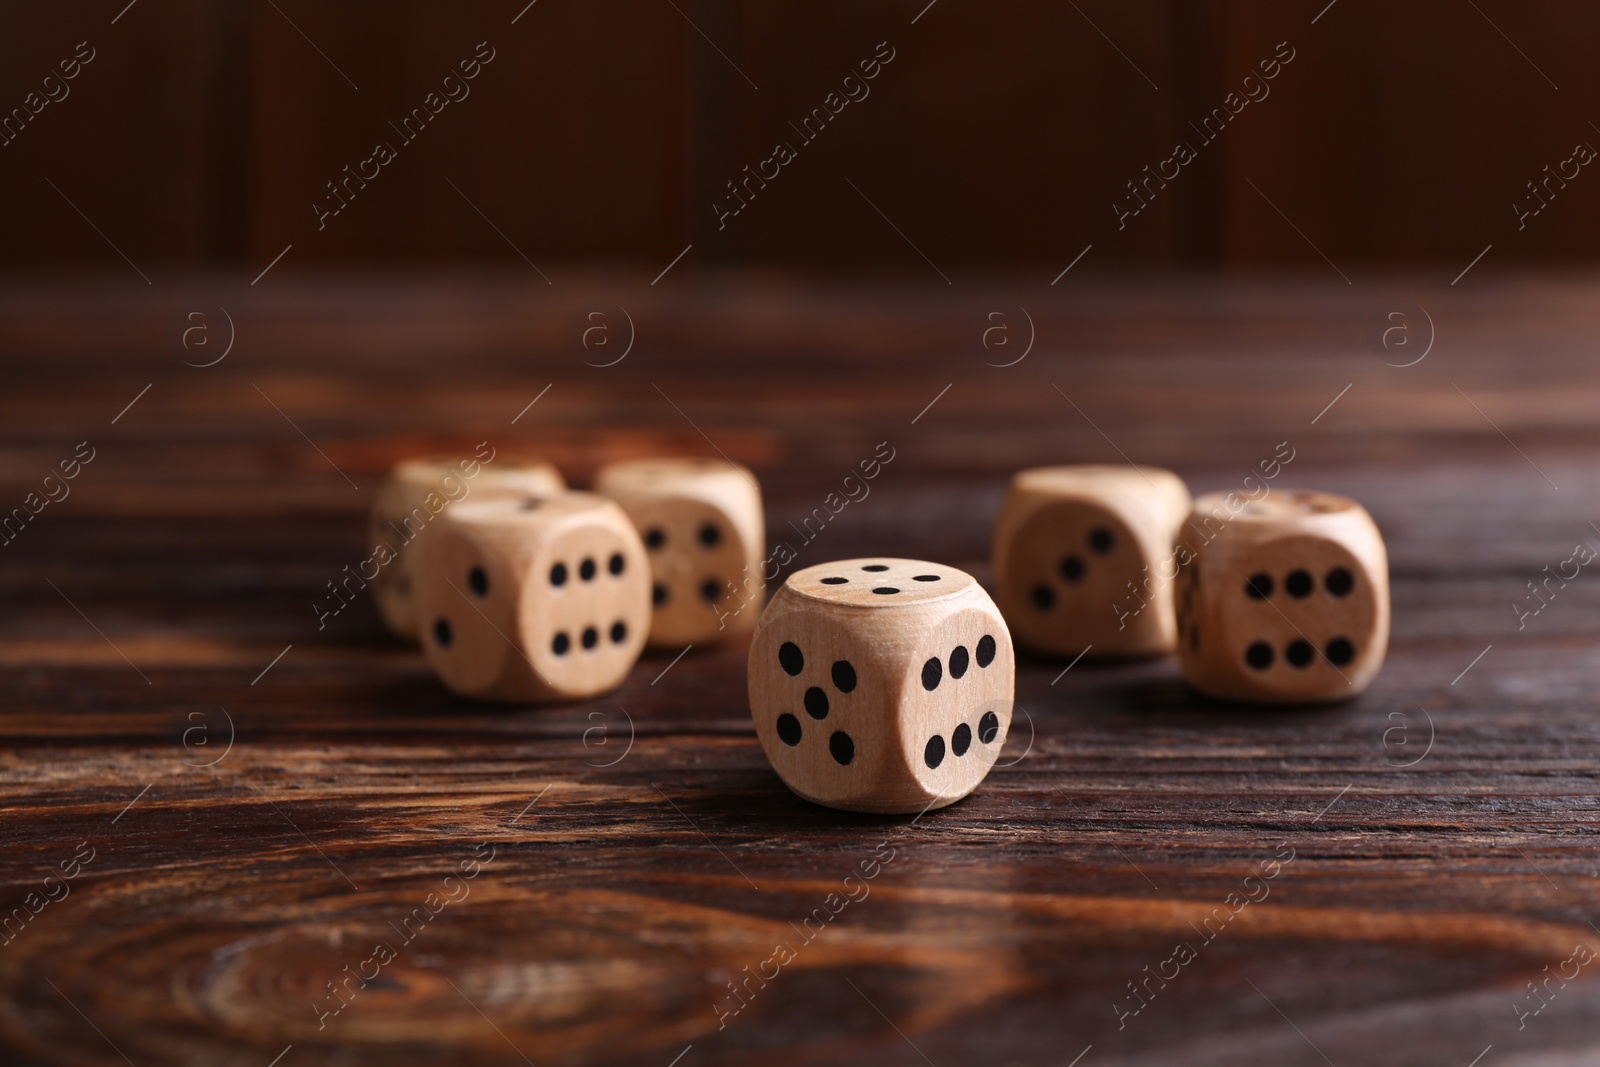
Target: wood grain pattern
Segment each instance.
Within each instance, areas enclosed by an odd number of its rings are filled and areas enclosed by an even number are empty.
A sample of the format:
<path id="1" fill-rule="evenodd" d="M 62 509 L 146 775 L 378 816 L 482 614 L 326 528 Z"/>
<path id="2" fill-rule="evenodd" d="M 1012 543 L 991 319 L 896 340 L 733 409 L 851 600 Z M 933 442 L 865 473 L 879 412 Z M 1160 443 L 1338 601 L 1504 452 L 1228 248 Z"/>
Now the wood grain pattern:
<path id="1" fill-rule="evenodd" d="M 19 280 L 0 292 L 0 506 L 17 505 L 86 438 L 96 458 L 0 552 L 0 926 L 21 907 L 0 948 L 0 1059 L 30 1065 L 210 1063 L 255 1067 L 313 1064 L 671 1064 L 818 1064 L 1067 1064 L 1186 1064 L 1460 1064 L 1584 1064 L 1595 1059 L 1600 991 L 1590 973 L 1531 992 L 1595 935 L 1600 585 L 1586 567 L 1537 605 L 1527 588 L 1595 538 L 1600 449 L 1599 291 L 1590 276 L 1478 277 L 1452 276 L 1103 281 L 1026 279 L 884 285 L 589 278 L 533 291 L 518 277 L 303 279 L 295 271 L 146 286 L 133 278 L 66 288 Z M 1189 692 L 1173 659 L 1109 665 L 1021 657 L 1012 738 L 979 792 L 920 819 L 839 813 L 800 801 L 770 770 L 750 723 L 743 645 L 647 656 L 607 699 L 535 709 L 458 701 L 360 599 L 319 628 L 312 606 L 327 581 L 364 555 L 367 506 L 393 462 L 407 454 L 468 453 L 481 440 L 552 459 L 576 485 L 611 458 L 727 452 L 767 487 L 768 541 L 793 547 L 789 571 L 827 560 L 899 552 L 958 566 L 985 581 L 992 523 L 1010 474 L 1026 465 L 1134 461 L 1173 468 L 1198 492 L 1235 489 L 1286 439 L 1296 451 L 1275 484 L 1317 485 L 1361 502 L 1390 550 L 1394 625 L 1386 667 L 1355 702 L 1286 713 L 1211 703 Z M 1397 293 L 1426 307 L 1439 333 L 1432 355 L 1408 369 L 1386 365 L 1367 345 L 1368 319 Z M 641 343 L 615 368 L 586 367 L 579 334 L 602 301 L 630 309 Z M 221 304 L 234 316 L 240 343 L 214 368 L 184 367 L 187 313 Z M 1039 344 L 1014 368 L 984 366 L 987 314 L 1022 303 L 1035 319 Z M 892 459 L 810 539 L 794 528 L 878 451 Z M 354 981 L 381 942 L 396 955 L 364 989 Z M 1159 985 L 1181 940 L 1196 956 Z"/>

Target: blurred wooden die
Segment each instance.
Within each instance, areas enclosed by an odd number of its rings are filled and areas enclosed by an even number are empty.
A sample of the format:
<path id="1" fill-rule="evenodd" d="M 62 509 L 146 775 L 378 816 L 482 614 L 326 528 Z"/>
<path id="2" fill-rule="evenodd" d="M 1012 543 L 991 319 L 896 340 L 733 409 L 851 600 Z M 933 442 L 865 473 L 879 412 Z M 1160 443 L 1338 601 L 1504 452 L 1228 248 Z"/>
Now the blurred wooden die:
<path id="1" fill-rule="evenodd" d="M 496 458 L 492 447 L 484 459 L 485 442 L 474 457 L 425 457 L 409 459 L 396 464 L 376 495 L 369 520 L 369 538 L 374 546 L 387 546 L 389 555 L 370 582 L 379 616 L 394 635 L 417 642 L 420 630 L 414 600 L 415 579 L 411 546 L 447 508 L 470 497 L 480 499 L 503 496 L 520 497 L 543 497 L 564 491 L 566 485 L 556 467 L 540 460 Z"/>
<path id="2" fill-rule="evenodd" d="M 993 571 L 998 603 L 1019 644 L 1051 655 L 1076 656 L 1091 648 L 1095 656 L 1148 656 L 1172 652 L 1177 633 L 1171 597 L 1173 538 L 1190 510 L 1190 496 L 1183 482 L 1173 472 L 1149 467 L 1087 465 L 1034 468 L 1016 473 L 1010 484 L 995 525 Z"/>
<path id="3" fill-rule="evenodd" d="M 660 458 L 613 462 L 599 469 L 594 480 L 595 491 L 616 500 L 634 523 L 646 546 L 652 575 L 652 608 L 648 642 L 653 647 L 670 648 L 710 642 L 753 631 L 759 616 L 764 584 L 761 561 L 765 529 L 761 494 L 753 473 L 743 466 L 716 459 Z"/>

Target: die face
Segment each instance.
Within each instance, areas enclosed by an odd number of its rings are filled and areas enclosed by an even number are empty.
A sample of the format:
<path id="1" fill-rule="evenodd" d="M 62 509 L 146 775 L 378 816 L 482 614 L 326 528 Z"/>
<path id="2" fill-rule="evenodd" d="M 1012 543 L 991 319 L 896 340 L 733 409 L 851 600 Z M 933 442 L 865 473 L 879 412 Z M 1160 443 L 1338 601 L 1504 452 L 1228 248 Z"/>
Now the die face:
<path id="1" fill-rule="evenodd" d="M 389 545 L 396 558 L 380 568 L 370 584 L 381 620 L 397 636 L 417 641 L 421 628 L 416 605 L 416 575 L 410 541 L 421 536 L 449 506 L 448 501 L 502 497 L 546 497 L 563 491 L 564 483 L 556 468 L 542 461 L 503 458 L 491 465 L 464 458 L 439 456 L 408 459 L 396 465 L 375 498 L 368 529 L 371 545 Z M 465 469 L 476 469 L 474 477 L 466 477 Z"/>
<path id="2" fill-rule="evenodd" d="M 429 662 L 449 689 L 463 695 L 489 695 L 507 674 L 508 661 L 520 655 L 514 639 L 520 580 L 505 560 L 463 528 L 448 523 L 430 534 L 437 540 L 429 542 L 417 572 L 418 594 L 415 605 L 421 621 L 420 643 Z"/>
<path id="3" fill-rule="evenodd" d="M 706 642 L 725 635 L 722 617 L 740 606 L 735 594 L 748 596 L 745 587 L 747 580 L 760 590 L 759 570 L 752 576 L 750 564 L 751 547 L 727 512 L 709 503 L 684 496 L 668 495 L 629 503 L 628 511 L 643 539 L 652 573 L 650 643 L 670 646 Z M 757 611 L 728 614 L 728 624 L 745 631 L 754 625 Z"/>
<path id="4" fill-rule="evenodd" d="M 753 716 L 757 734 L 774 769 L 791 789 L 813 803 L 855 810 L 887 781 L 902 782 L 906 775 L 897 738 L 895 715 L 897 671 L 845 626 L 819 612 L 802 608 L 788 613 L 771 625 L 759 628 L 752 642 L 749 661 Z"/>
<path id="5" fill-rule="evenodd" d="M 900 758 L 909 769 L 918 789 L 910 797 L 919 810 L 947 805 L 971 793 L 987 775 L 1003 747 L 1011 723 L 1014 689 L 1014 656 L 1009 635 L 995 614 L 971 607 L 948 615 L 925 633 L 919 643 L 924 658 L 913 657 L 900 687 L 901 699 L 896 714 Z"/>
<path id="6" fill-rule="evenodd" d="M 749 673 L 751 708 L 758 736 L 777 773 L 793 791 L 812 802 L 847 810 L 886 813 L 917 813 L 954 802 L 972 791 L 991 768 L 1009 729 L 1014 688 L 1014 658 L 1011 639 L 997 608 L 971 576 L 954 568 L 914 560 L 871 558 L 824 563 L 795 573 L 772 600 L 751 643 Z"/>
<path id="7" fill-rule="evenodd" d="M 1078 465 L 1031 468 L 1014 474 L 995 525 L 994 568 L 998 601 L 1020 645 L 1057 656 L 1144 657 L 1172 651 L 1175 635 L 1170 588 L 1172 539 L 1192 507 L 1188 489 L 1175 473 L 1158 468 L 1127 465 Z"/>
<path id="8" fill-rule="evenodd" d="M 1247 502 L 1239 512 L 1236 521 L 1244 525 L 1266 527 L 1288 526 L 1307 521 L 1315 522 L 1329 516 L 1358 517 L 1370 525 L 1370 518 L 1362 507 L 1351 499 L 1335 494 L 1312 490 L 1288 489 L 1261 499 Z M 1210 512 L 1226 498 L 1227 494 L 1211 492 L 1193 502 L 1196 513 Z"/>
<path id="9" fill-rule="evenodd" d="M 783 588 L 799 597 L 830 607 L 873 609 L 887 607 L 926 606 L 936 601 L 953 598 L 979 588 L 972 576 L 956 568 L 930 562 L 891 557 L 872 557 L 837 561 L 808 567 L 792 574 Z"/>
<path id="10" fill-rule="evenodd" d="M 748 477 L 749 472 L 746 468 L 723 460 L 706 457 L 659 457 L 654 458 L 619 461 L 607 465 L 597 476 L 597 484 L 605 485 L 607 494 L 613 491 L 628 492 L 650 492 L 676 484 L 682 484 L 702 477 L 729 474 Z"/>
<path id="11" fill-rule="evenodd" d="M 664 458 L 613 462 L 601 468 L 595 476 L 595 489 L 619 501 L 646 544 L 653 575 L 650 644 L 661 648 L 706 643 L 749 632 L 756 625 L 764 583 L 761 577 L 761 545 L 765 527 L 760 492 L 753 474 L 744 467 L 714 458 Z"/>
<path id="12" fill-rule="evenodd" d="M 1337 540 L 1308 534 L 1289 534 L 1260 543 L 1219 565 L 1203 556 L 1182 566 L 1176 588 L 1180 655 L 1186 672 L 1199 688 L 1218 696 L 1265 702 L 1297 703 L 1341 700 L 1358 694 L 1382 664 L 1387 636 L 1386 576 L 1377 576 L 1351 550 Z"/>
<path id="13" fill-rule="evenodd" d="M 1097 654 L 1152 651 L 1170 643 L 1170 616 L 1159 609 L 1130 613 L 1120 628 L 1116 608 L 1130 602 L 1129 584 L 1149 598 L 1142 584 L 1154 562 L 1122 518 L 1110 509 L 1090 500 L 1066 499 L 1040 507 L 1016 529 L 1006 554 L 1005 572 L 996 576 L 1006 617 L 1021 643 L 1044 652 L 1073 656 L 1092 646 Z"/>
<path id="14" fill-rule="evenodd" d="M 1020 471 L 1013 478 L 1013 488 L 1053 496 L 1103 498 L 1131 491 L 1137 495 L 1151 495 L 1187 502 L 1188 492 L 1181 479 L 1171 472 L 1160 468 L 1128 465 L 1081 464 L 1032 468 Z"/>
<path id="15" fill-rule="evenodd" d="M 636 661 L 643 647 L 648 621 L 648 569 L 636 535 L 619 513 L 614 519 L 595 518 L 567 525 L 541 544 L 533 556 L 519 603 L 518 633 L 533 670 L 552 695 L 575 698 L 601 693 L 619 684 Z"/>
<path id="16" fill-rule="evenodd" d="M 461 502 L 424 547 L 417 560 L 423 651 L 450 689 L 472 697 L 512 700 L 578 699 L 611 689 L 625 677 L 641 650 L 648 621 L 648 572 L 642 545 L 625 515 L 612 502 L 585 493 L 566 493 L 552 497 Z"/>

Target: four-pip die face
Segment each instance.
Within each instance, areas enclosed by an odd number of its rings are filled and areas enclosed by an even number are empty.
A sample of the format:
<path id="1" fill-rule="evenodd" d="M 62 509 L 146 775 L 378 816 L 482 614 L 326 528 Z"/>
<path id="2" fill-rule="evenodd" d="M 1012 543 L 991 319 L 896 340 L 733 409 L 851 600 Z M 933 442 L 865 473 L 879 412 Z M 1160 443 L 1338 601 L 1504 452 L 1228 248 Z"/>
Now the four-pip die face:
<path id="1" fill-rule="evenodd" d="M 413 641 L 420 639 L 414 592 L 416 579 L 410 542 L 423 537 L 441 514 L 468 498 L 547 496 L 564 491 L 564 480 L 553 466 L 543 461 L 502 458 L 495 462 L 491 449 L 489 463 L 474 458 L 424 457 L 398 462 L 377 493 L 369 521 L 371 544 L 388 546 L 395 556 L 372 577 L 374 600 L 383 623 L 397 636 Z"/>
<path id="2" fill-rule="evenodd" d="M 620 461 L 601 468 L 595 476 L 595 490 L 617 501 L 633 521 L 645 543 L 652 572 L 652 614 L 648 640 L 651 646 L 676 648 L 748 633 L 757 623 L 763 586 L 761 571 L 764 518 L 760 492 L 753 474 L 747 468 L 720 460 L 692 458 Z"/>
<path id="3" fill-rule="evenodd" d="M 1154 468 L 1091 465 L 1035 468 L 1014 475 L 995 525 L 993 565 L 998 601 L 1020 644 L 1044 653 L 1075 657 L 1090 648 L 1095 656 L 1148 656 L 1172 651 L 1176 631 L 1170 591 L 1172 538 L 1190 510 L 1190 496 L 1183 482 L 1172 472 Z"/>
<path id="4" fill-rule="evenodd" d="M 569 492 L 547 498 L 470 501 L 451 506 L 439 529 L 419 544 L 417 595 L 423 651 L 445 684 L 460 695 L 511 701 L 578 700 L 618 686 L 641 652 L 649 619 L 649 575 L 643 547 L 628 518 L 613 502 L 590 493 Z"/>
<path id="5" fill-rule="evenodd" d="M 1378 672 L 1385 656 L 1390 618 L 1387 557 L 1382 537 L 1368 513 L 1352 500 L 1321 492 L 1283 490 L 1259 501 L 1231 507 L 1229 494 L 1213 493 L 1199 498 L 1177 541 L 1178 575 L 1174 590 L 1179 628 L 1179 656 L 1186 679 L 1199 691 L 1217 698 L 1259 703 L 1318 703 L 1347 699 L 1360 693 Z"/>
<path id="6" fill-rule="evenodd" d="M 974 790 L 992 767 L 1004 743 L 1012 716 L 1015 668 L 1011 637 L 995 604 L 968 573 L 939 564 L 894 558 L 865 558 L 822 564 L 794 573 L 768 604 L 750 647 L 748 675 L 750 702 L 757 735 L 780 778 L 801 797 L 825 806 L 862 812 L 915 813 L 951 804 Z"/>

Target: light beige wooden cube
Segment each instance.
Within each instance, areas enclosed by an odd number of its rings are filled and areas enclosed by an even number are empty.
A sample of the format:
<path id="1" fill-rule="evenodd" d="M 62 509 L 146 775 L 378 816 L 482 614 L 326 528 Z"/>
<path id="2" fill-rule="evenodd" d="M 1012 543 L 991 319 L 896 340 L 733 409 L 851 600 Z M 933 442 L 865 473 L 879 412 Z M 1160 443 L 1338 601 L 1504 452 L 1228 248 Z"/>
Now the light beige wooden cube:
<path id="1" fill-rule="evenodd" d="M 1389 634 L 1390 605 L 1386 549 L 1381 534 L 1368 513 L 1354 501 L 1328 493 L 1281 489 L 1253 503 L 1234 494 L 1212 493 L 1199 498 L 1175 545 L 1180 567 L 1175 587 L 1181 664 L 1188 683 L 1214 698 L 1257 703 L 1292 704 L 1328 702 L 1351 698 L 1363 691 L 1383 664 Z"/>
<path id="2" fill-rule="evenodd" d="M 652 615 L 648 642 L 652 647 L 669 648 L 708 643 L 748 633 L 755 628 L 763 600 L 762 554 L 765 531 L 761 495 L 753 473 L 743 466 L 716 459 L 659 458 L 615 462 L 602 467 L 595 476 L 595 490 L 616 500 L 629 515 L 647 546 L 652 573 Z"/>
<path id="3" fill-rule="evenodd" d="M 643 546 L 628 518 L 614 502 L 591 493 L 567 492 L 543 498 L 506 497 L 453 504 L 428 536 L 418 542 L 416 600 L 425 655 L 444 683 L 457 694 L 483 699 L 537 702 L 580 700 L 619 686 L 641 653 L 649 620 L 649 572 Z"/>
<path id="4" fill-rule="evenodd" d="M 564 491 L 564 481 L 554 466 L 540 460 L 497 457 L 486 463 L 477 458 L 438 456 L 408 459 L 397 464 L 376 495 L 369 522 L 369 535 L 373 546 L 386 545 L 393 555 L 370 582 L 380 619 L 395 635 L 414 642 L 420 637 L 415 603 L 411 543 L 425 534 L 441 514 L 458 501 L 504 496 L 543 497 Z"/>
<path id="5" fill-rule="evenodd" d="M 995 525 L 993 567 L 998 602 L 1020 646 L 1055 655 L 1076 656 L 1090 648 L 1093 657 L 1139 657 L 1172 652 L 1176 631 L 1171 595 L 1173 538 L 1190 510 L 1190 494 L 1181 479 L 1170 471 L 1149 467 L 1085 465 L 1035 468 L 1018 472 L 1012 479 Z"/>
<path id="6" fill-rule="evenodd" d="M 1015 672 L 1011 635 L 994 603 L 970 574 L 941 564 L 894 558 L 862 558 L 818 565 L 793 573 L 770 601 L 750 646 L 748 673 L 750 704 L 758 738 L 779 776 L 798 795 L 820 805 L 861 812 L 914 813 L 948 805 L 971 793 L 989 772 L 1004 744 L 1012 715 Z"/>

